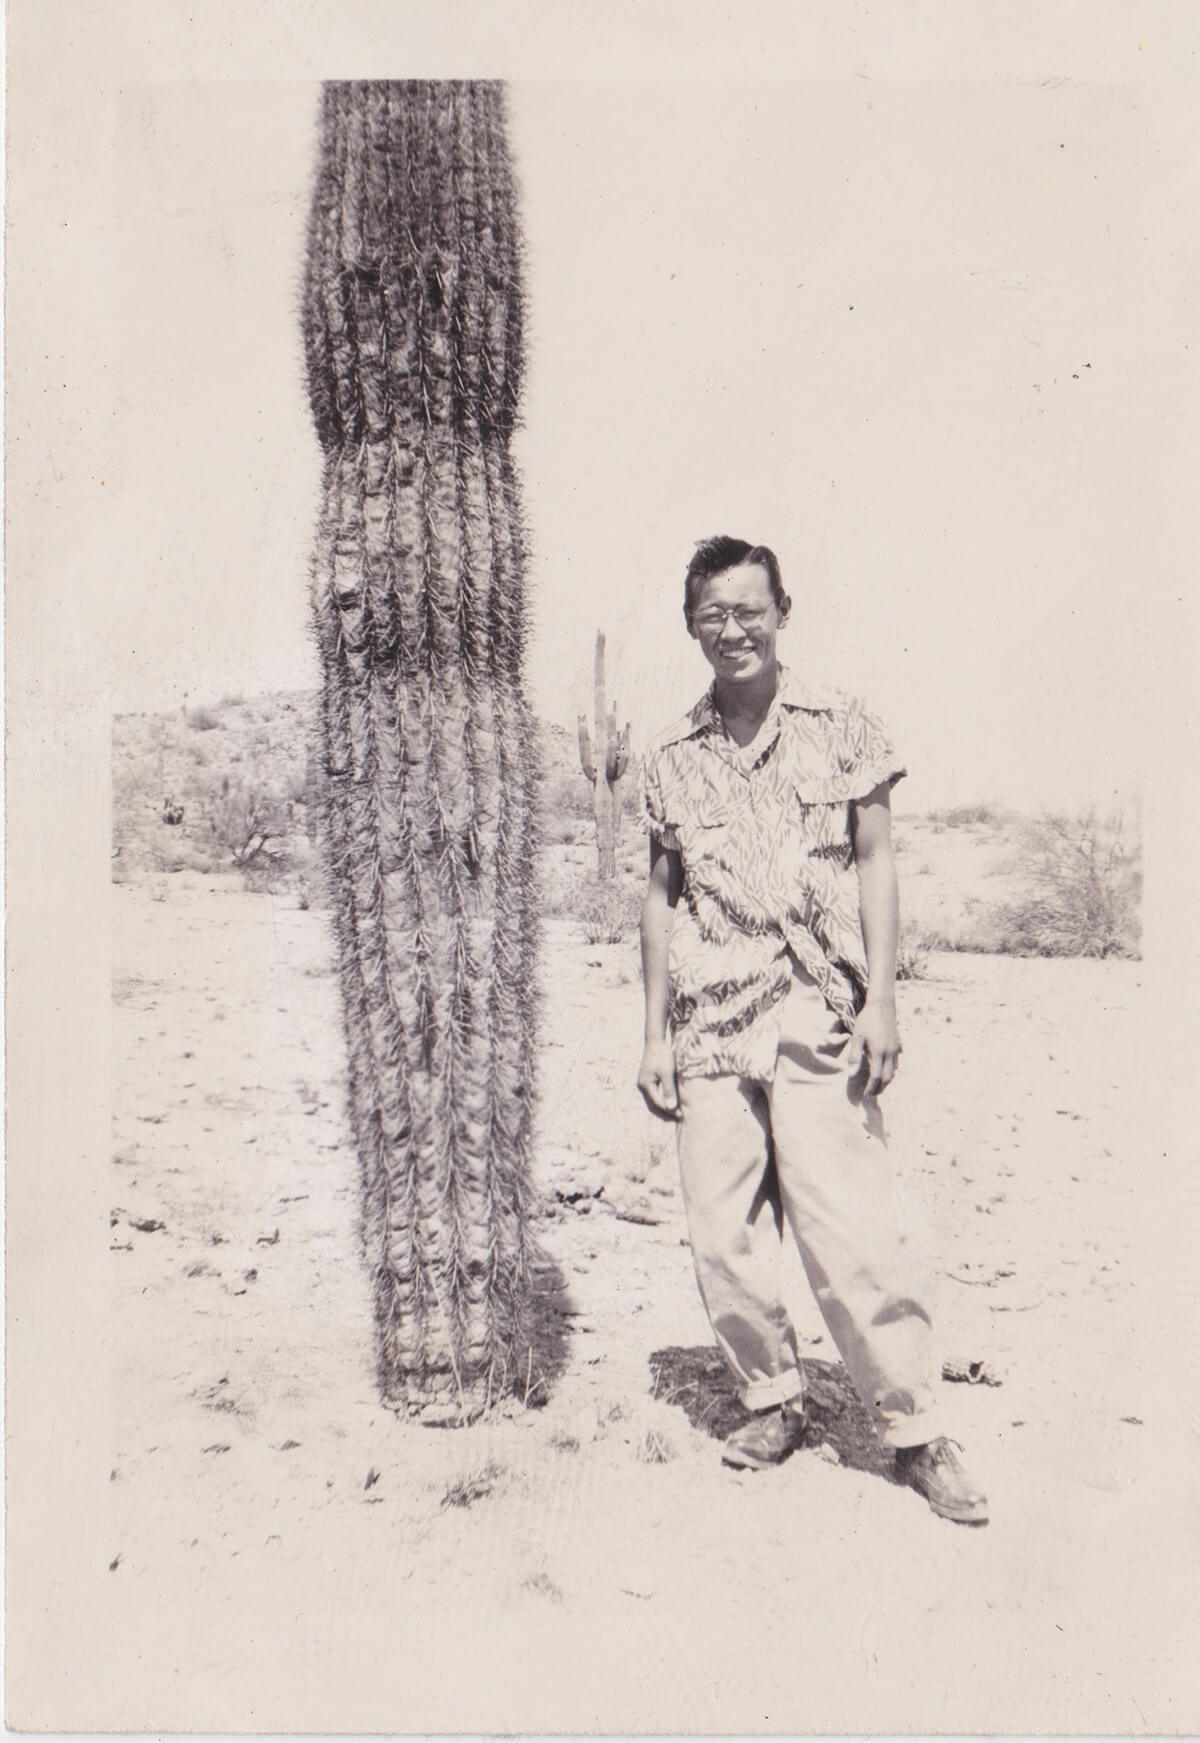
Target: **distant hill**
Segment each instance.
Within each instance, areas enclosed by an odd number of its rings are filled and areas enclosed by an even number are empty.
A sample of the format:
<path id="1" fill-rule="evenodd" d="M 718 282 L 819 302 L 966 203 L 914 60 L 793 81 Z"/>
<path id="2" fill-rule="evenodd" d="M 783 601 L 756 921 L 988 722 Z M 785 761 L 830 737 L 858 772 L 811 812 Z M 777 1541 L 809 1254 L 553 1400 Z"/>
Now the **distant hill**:
<path id="1" fill-rule="evenodd" d="M 253 888 L 295 892 L 301 900 L 320 899 L 323 874 L 316 839 L 316 802 L 321 774 L 318 699 L 314 692 L 285 692 L 249 699 L 233 695 L 211 705 L 158 714 L 121 713 L 113 721 L 113 875 L 116 882 L 167 876 L 183 884 L 233 878 Z M 1113 824 L 1093 816 L 1029 818 L 982 803 L 896 818 L 895 837 L 908 939 L 926 947 L 1049 955 L 1137 955 L 1140 947 L 1140 845 Z M 549 869 L 553 912 L 580 913 L 595 894 L 584 888 L 595 869 L 590 790 L 580 768 L 576 733 L 565 724 L 538 721 L 543 859 Z M 621 875 L 628 885 L 622 911 L 626 925 L 645 860 L 639 836 L 636 762 L 625 782 Z"/>
<path id="2" fill-rule="evenodd" d="M 163 713 L 122 713 L 112 721 L 113 843 L 117 878 L 126 879 L 148 871 L 218 874 L 235 869 L 239 827 L 257 807 L 272 832 L 262 854 L 282 876 L 286 865 L 309 860 L 310 816 L 321 768 L 319 697 L 313 692 L 282 692 L 255 698 L 227 697 L 220 702 Z M 537 723 L 544 817 L 583 820 L 590 818 L 590 790 L 581 772 L 575 733 L 553 722 Z M 166 815 L 180 812 L 178 822 L 166 822 Z"/>

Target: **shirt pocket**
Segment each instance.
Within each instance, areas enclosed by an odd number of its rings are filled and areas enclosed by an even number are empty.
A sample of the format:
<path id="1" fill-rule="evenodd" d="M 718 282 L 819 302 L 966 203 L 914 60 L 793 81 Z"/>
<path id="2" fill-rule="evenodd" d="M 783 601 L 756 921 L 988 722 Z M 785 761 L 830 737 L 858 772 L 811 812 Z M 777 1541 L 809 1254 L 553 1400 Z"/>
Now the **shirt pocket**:
<path id="1" fill-rule="evenodd" d="M 709 795 L 699 800 L 678 823 L 677 832 L 685 865 L 690 866 L 724 859 L 727 855 L 732 819 L 731 808 L 717 797 Z"/>
<path id="2" fill-rule="evenodd" d="M 849 804 L 844 800 L 829 800 L 825 784 L 800 779 L 793 783 L 791 811 L 801 854 L 806 861 L 822 863 L 834 869 L 846 869 L 854 863 Z"/>

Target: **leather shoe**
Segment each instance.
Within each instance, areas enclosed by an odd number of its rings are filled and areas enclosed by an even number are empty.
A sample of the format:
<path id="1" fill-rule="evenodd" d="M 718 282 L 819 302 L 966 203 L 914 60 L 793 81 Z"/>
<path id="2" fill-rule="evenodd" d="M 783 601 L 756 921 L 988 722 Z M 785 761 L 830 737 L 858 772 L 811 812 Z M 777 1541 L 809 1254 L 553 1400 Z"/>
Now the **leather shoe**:
<path id="1" fill-rule="evenodd" d="M 769 1468 L 781 1463 L 804 1442 L 806 1423 L 803 1413 L 785 1404 L 776 1408 L 758 1412 L 726 1438 L 723 1444 L 723 1462 L 734 1467 L 758 1470 Z"/>
<path id="2" fill-rule="evenodd" d="M 955 1522 L 980 1525 L 989 1522 L 987 1497 L 972 1480 L 957 1457 L 954 1448 L 963 1451 L 959 1443 L 940 1437 L 930 1442 L 910 1448 L 897 1449 L 896 1468 L 898 1479 L 922 1494 L 934 1512 Z"/>

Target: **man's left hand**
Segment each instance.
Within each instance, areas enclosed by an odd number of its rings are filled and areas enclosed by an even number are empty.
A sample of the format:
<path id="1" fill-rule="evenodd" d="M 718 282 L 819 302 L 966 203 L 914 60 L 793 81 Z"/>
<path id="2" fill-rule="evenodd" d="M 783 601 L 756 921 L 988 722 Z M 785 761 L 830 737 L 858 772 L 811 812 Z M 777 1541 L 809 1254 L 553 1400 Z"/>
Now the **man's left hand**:
<path id="1" fill-rule="evenodd" d="M 847 1066 L 852 1078 L 860 1071 L 865 1053 L 868 1064 L 868 1075 L 864 1093 L 868 1095 L 879 1095 L 893 1079 L 902 1049 L 894 1006 L 873 1003 L 868 999 L 857 1019 L 847 1057 Z"/>

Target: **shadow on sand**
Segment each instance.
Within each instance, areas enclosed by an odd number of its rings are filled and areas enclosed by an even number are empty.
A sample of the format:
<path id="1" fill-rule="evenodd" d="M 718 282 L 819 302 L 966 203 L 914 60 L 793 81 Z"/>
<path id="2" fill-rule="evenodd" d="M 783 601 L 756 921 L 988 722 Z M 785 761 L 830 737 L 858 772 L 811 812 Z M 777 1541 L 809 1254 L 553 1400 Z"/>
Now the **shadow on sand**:
<path id="1" fill-rule="evenodd" d="M 397 1414 L 430 1429 L 463 1429 L 496 1412 L 508 1415 L 521 1409 L 541 1409 L 549 1400 L 567 1364 L 570 1341 L 569 1296 L 565 1276 L 555 1260 L 536 1244 L 527 1256 L 528 1270 L 523 1325 L 515 1343 L 513 1363 L 502 1371 L 476 1372 L 462 1385 L 457 1369 L 438 1375 L 436 1388 L 425 1381 L 427 1390 L 417 1400 L 404 1393 L 402 1378 L 398 1397 L 394 1389 L 397 1383 L 381 1357 L 377 1364 L 377 1381 L 383 1405 Z"/>
<path id="2" fill-rule="evenodd" d="M 895 1482 L 894 1455 L 879 1444 L 868 1415 L 843 1365 L 805 1358 L 802 1364 L 808 1429 L 805 1446 L 815 1449 L 825 1444 L 835 1451 L 843 1465 Z M 719 1440 L 749 1419 L 724 1360 L 713 1346 L 687 1348 L 674 1346 L 654 1352 L 650 1358 L 653 1395 L 664 1403 L 681 1408 L 692 1426 Z"/>
<path id="3" fill-rule="evenodd" d="M 531 1351 L 528 1385 L 524 1401 L 530 1408 L 539 1408 L 547 1403 L 567 1365 L 571 1333 L 570 1300 L 566 1277 L 556 1261 L 539 1245 L 531 1255 L 528 1311 L 529 1339 Z M 513 1389 L 516 1396 L 522 1395 L 519 1382 Z"/>

